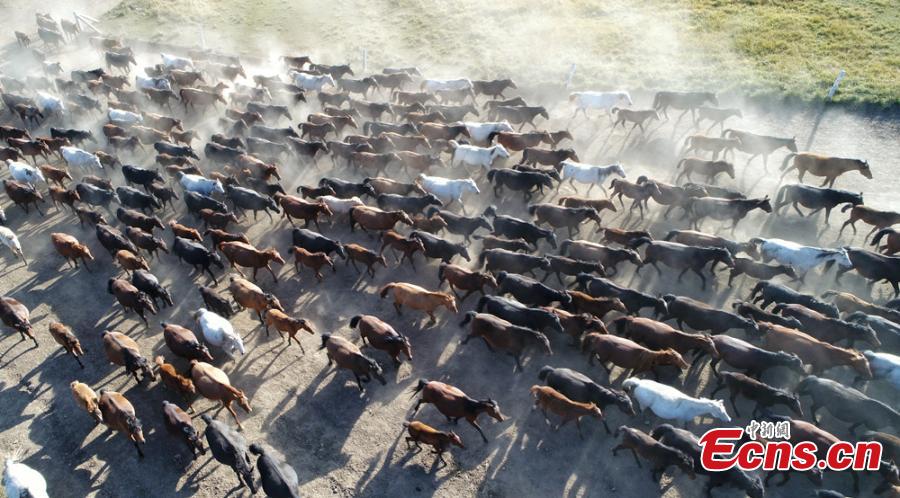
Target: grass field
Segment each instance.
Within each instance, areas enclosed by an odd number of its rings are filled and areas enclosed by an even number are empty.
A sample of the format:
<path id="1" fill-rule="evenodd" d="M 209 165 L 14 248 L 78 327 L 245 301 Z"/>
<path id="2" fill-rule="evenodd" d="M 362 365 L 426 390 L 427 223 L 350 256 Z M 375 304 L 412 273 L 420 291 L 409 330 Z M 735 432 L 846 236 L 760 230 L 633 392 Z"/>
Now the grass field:
<path id="1" fill-rule="evenodd" d="M 257 0 L 250 9 L 245 1 L 229 0 L 206 2 L 199 0 L 124 0 L 104 16 L 107 25 L 120 33 L 183 43 L 200 43 L 200 28 L 190 24 L 201 20 L 207 44 L 247 52 L 262 51 L 277 55 L 286 52 L 308 53 L 330 62 L 360 62 L 362 49 L 367 48 L 372 67 L 394 64 L 416 64 L 434 74 L 486 77 L 505 75 L 530 81 L 561 82 L 572 62 L 578 65 L 573 85 L 580 88 L 707 88 L 750 95 L 766 94 L 811 100 L 822 97 L 841 68 L 849 73 L 835 101 L 892 105 L 900 103 L 900 5 L 894 0 L 803 0 L 781 1 L 753 0 L 684 0 L 673 2 L 622 0 L 603 1 L 565 0 L 500 1 L 350 0 L 328 3 L 305 0 Z"/>

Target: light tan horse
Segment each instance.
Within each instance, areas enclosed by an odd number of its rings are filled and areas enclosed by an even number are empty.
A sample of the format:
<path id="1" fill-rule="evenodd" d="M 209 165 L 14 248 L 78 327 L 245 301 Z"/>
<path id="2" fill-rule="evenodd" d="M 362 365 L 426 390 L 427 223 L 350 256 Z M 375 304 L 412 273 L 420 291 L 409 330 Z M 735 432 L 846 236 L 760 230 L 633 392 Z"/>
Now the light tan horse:
<path id="1" fill-rule="evenodd" d="M 786 156 L 780 169 L 783 171 L 781 179 L 793 169 L 797 169 L 799 174 L 799 181 L 803 181 L 805 173 L 826 178 L 820 186 L 832 187 L 837 177 L 850 171 L 856 170 L 869 180 L 873 178 L 871 170 L 866 160 L 834 157 L 810 152 L 791 153 Z M 789 168 L 788 164 L 793 158 L 793 162 Z"/>
<path id="2" fill-rule="evenodd" d="M 431 319 L 429 323 L 436 323 L 436 318 L 433 311 L 439 306 L 443 306 L 454 313 L 458 311 L 455 298 L 450 294 L 443 292 L 432 292 L 413 284 L 398 282 L 393 282 L 387 284 L 380 289 L 379 294 L 382 299 L 392 290 L 394 291 L 394 306 L 400 315 L 402 305 L 406 305 L 411 308 L 423 311 L 428 314 Z"/>

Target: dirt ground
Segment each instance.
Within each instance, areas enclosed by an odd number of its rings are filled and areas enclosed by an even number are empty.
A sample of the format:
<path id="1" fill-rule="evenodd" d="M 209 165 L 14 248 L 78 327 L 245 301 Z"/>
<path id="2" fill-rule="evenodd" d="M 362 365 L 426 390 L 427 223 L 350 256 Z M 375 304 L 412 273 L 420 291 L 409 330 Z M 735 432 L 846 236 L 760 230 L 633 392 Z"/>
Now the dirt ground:
<path id="1" fill-rule="evenodd" d="M 523 373 L 514 373 L 512 358 L 491 354 L 481 342 L 459 345 L 465 331 L 457 324 L 477 299 L 469 298 L 455 316 L 441 310 L 436 326 L 426 327 L 427 318 L 409 310 L 398 317 L 389 301 L 377 298 L 376 289 L 389 281 L 407 281 L 435 289 L 437 264 L 417 258 L 417 271 L 391 263 L 370 280 L 342 264 L 319 285 L 306 269 L 298 278 L 290 264 L 278 269 L 279 282 L 261 272 L 258 284 L 277 295 L 290 314 L 310 320 L 317 331 L 358 339 L 347 323 L 357 313 L 375 314 L 412 340 L 414 360 L 395 368 L 381 351 L 368 351 L 384 366 L 388 384 L 371 383 L 361 395 L 348 372 L 328 368 L 317 337 L 303 336 L 304 353 L 265 333 L 253 314 L 244 310 L 231 321 L 247 343 L 247 354 L 233 361 L 214 348 L 215 362 L 251 400 L 253 413 L 239 413 L 249 442 L 262 442 L 282 453 L 298 472 L 304 496 L 609 496 L 698 496 L 707 480 L 669 472 L 659 485 L 625 453 L 613 458 L 610 449 L 617 443 L 595 421 L 585 421 L 583 441 L 572 426 L 554 433 L 531 407 L 528 387 L 538 382 L 537 371 L 543 364 L 575 368 L 604 383 L 621 384 L 619 369 L 609 379 L 560 337 L 551 337 L 554 355 L 530 357 Z M 105 289 L 107 279 L 120 273 L 89 228 L 80 228 L 73 215 L 45 206 L 46 217 L 15 210 L 5 197 L 2 203 L 30 261 L 26 267 L 6 253 L 0 264 L 0 294 L 16 297 L 30 308 L 40 347 L 19 340 L 18 334 L 4 333 L 0 341 L 0 452 L 22 454 L 24 462 L 44 473 L 52 496 L 246 496 L 231 470 L 204 456 L 193 462 L 183 444 L 164 431 L 160 402 L 176 398 L 159 383 L 139 385 L 105 360 L 99 335 L 105 329 L 120 330 L 138 341 L 146 357 L 161 354 L 180 368 L 187 366 L 164 347 L 159 324 L 164 321 L 195 328 L 190 314 L 203 304 L 194 285 L 209 283 L 167 254 L 150 266 L 176 298 L 176 307 L 163 309 L 146 327 L 133 315 L 125 315 Z M 842 111 L 772 106 L 766 110 L 735 100 L 746 116 L 735 127 L 778 135 L 796 135 L 800 148 L 868 159 L 876 177 L 871 182 L 854 173 L 838 179 L 837 187 L 865 192 L 866 204 L 885 209 L 900 209 L 893 196 L 900 184 L 893 171 L 900 162 L 900 123 L 892 116 L 863 116 Z M 569 121 L 571 110 L 561 89 L 543 89 L 539 95 L 522 89 L 527 99 L 547 105 L 554 120 L 540 125 L 550 130 L 568 126 L 576 137 L 574 147 L 586 163 L 621 159 L 631 179 L 643 173 L 670 182 L 676 153 L 691 126 L 657 122 L 645 136 L 610 130 L 606 117 Z M 467 449 L 454 449 L 446 467 L 438 467 L 428 451 L 407 451 L 402 424 L 412 409 L 411 390 L 420 377 L 452 383 L 476 398 L 494 397 L 508 420 L 501 423 L 481 420 L 490 442 L 486 445 L 464 421 L 456 428 Z M 97 425 L 74 405 L 67 386 L 74 379 L 125 393 L 144 424 L 146 458 L 139 459 L 125 438 Z M 735 239 L 782 236 L 807 243 L 862 245 L 862 236 L 835 241 L 843 215 L 833 212 L 831 228 L 818 235 L 823 220 L 756 213 L 743 220 Z M 652 270 L 635 277 L 627 264 L 616 281 L 655 293 L 674 292 L 723 306 L 748 294 L 747 279 L 728 289 L 724 274 L 704 293 L 690 274 L 679 286 L 669 274 L 660 279 Z M 765 174 L 758 160 L 745 169 L 746 156 L 738 155 L 738 178 L 721 180 L 756 195 L 774 195 L 782 152 L 774 155 Z M 97 258 L 90 271 L 69 269 L 48 243 L 50 232 L 67 232 L 88 243 Z M 290 224 L 263 216 L 258 220 L 242 219 L 240 226 L 256 246 L 277 248 L 284 255 L 290 244 Z M 283 163 L 286 190 L 328 175 L 357 180 L 366 175 L 348 170 L 332 170 L 326 159 L 316 168 L 294 162 Z M 84 371 L 62 353 L 46 331 L 53 320 L 71 325 L 86 350 Z M 671 229 L 687 228 L 685 221 L 663 219 L 655 206 L 643 223 L 625 212 L 604 216 L 604 225 L 646 227 L 658 238 Z M 467 202 L 469 213 L 495 203 L 506 213 L 527 218 L 521 198 L 509 195 L 497 199 L 483 183 L 482 195 Z M 664 379 L 696 395 L 709 395 L 707 369 L 678 377 L 664 370 Z M 377 239 L 338 223 L 322 230 L 329 237 L 377 248 Z M 812 488 L 802 475 L 768 492 L 773 496 L 805 496 Z M 630 419 L 614 409 L 606 413 L 611 428 L 628 423 L 649 431 L 657 421 L 647 417 Z M 95 67 L 101 63 L 98 54 L 84 50 L 65 54 L 72 62 L 66 69 Z M 896 407 L 897 394 L 876 380 L 864 390 Z M 425 405 L 416 417 L 443 430 L 451 428 L 433 407 Z M 194 407 L 231 424 L 230 416 L 210 401 L 200 399 Z M 811 277 L 804 290 L 819 292 L 833 287 L 833 275 Z M 825 487 L 852 493 L 849 477 L 827 474 Z M 846 427 L 823 412 L 824 428 L 846 437 Z M 196 226 L 180 205 L 161 214 Z M 797 378 L 766 375 L 765 381 L 791 387 Z M 844 286 L 865 295 L 863 282 L 849 275 Z M 214 117 L 187 123 L 202 130 L 213 129 Z M 851 373 L 837 368 L 828 376 L 849 382 Z M 139 66 L 155 63 L 156 54 L 139 54 Z M 739 404 L 745 424 L 752 406 L 743 399 Z M 541 201 L 574 193 L 567 185 Z M 877 482 L 863 477 L 863 494 L 869 494 Z M 875 301 L 888 298 L 888 288 L 876 287 Z M 228 272 L 218 272 L 220 291 L 225 292 Z M 699 434 L 712 424 L 705 420 L 691 428 Z M 636 96 L 636 106 L 649 105 L 649 96 Z M 147 166 L 148 155 L 126 161 Z M 715 496 L 739 496 L 734 490 L 719 490 Z M 474 258 L 481 250 L 477 242 L 468 248 Z M 301 107 L 293 115 L 305 116 L 312 107 Z M 703 228 L 714 233 L 720 226 L 708 222 Z M 586 226 L 582 237 L 596 239 Z"/>

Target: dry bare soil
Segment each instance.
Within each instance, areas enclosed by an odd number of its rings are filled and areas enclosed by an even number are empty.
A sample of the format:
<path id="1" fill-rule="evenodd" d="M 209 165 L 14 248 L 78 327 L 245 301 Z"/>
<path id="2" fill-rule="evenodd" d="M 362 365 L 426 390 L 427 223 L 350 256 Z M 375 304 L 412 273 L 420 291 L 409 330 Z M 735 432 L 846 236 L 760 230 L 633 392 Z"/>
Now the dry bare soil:
<path id="1" fill-rule="evenodd" d="M 262 442 L 283 453 L 300 475 L 301 491 L 306 496 L 610 496 L 699 496 L 707 479 L 669 473 L 659 485 L 626 454 L 611 456 L 615 442 L 597 422 L 586 421 L 583 441 L 572 426 L 554 433 L 531 407 L 528 391 L 542 365 L 566 366 L 619 386 L 621 370 L 614 370 L 609 379 L 560 337 L 552 337 L 554 356 L 529 358 L 523 373 L 514 373 L 512 358 L 490 353 L 481 342 L 459 345 L 465 331 L 457 326 L 462 314 L 474 306 L 474 297 L 462 305 L 458 316 L 441 311 L 435 327 L 413 310 L 397 317 L 389 301 L 379 299 L 375 289 L 389 281 L 408 281 L 435 289 L 437 264 L 418 259 L 416 272 L 391 260 L 389 269 L 380 268 L 372 280 L 342 265 L 318 285 L 307 271 L 298 277 L 289 265 L 278 269 L 279 281 L 260 273 L 259 285 L 276 294 L 291 314 L 311 320 L 318 332 L 357 338 L 347 325 L 352 316 L 364 312 L 382 317 L 413 342 L 414 361 L 395 368 L 381 351 L 368 352 L 385 366 L 388 385 L 371 384 L 360 394 L 348 372 L 329 369 L 317 337 L 303 336 L 304 353 L 265 333 L 251 312 L 242 312 L 232 321 L 248 346 L 248 354 L 232 362 L 215 349 L 216 362 L 251 399 L 253 414 L 240 413 L 248 442 Z M 48 479 L 51 496 L 247 496 L 246 490 L 237 490 L 235 474 L 205 456 L 193 462 L 182 444 L 163 430 L 160 402 L 174 397 L 160 384 L 139 385 L 105 360 L 99 335 L 105 329 L 119 329 L 137 340 L 147 358 L 161 353 L 182 368 L 163 345 L 160 323 L 166 321 L 192 327 L 191 313 L 202 305 L 194 284 L 209 282 L 166 254 L 151 267 L 176 297 L 176 307 L 164 309 L 146 328 L 134 315 L 125 315 L 105 290 L 107 278 L 120 274 L 89 228 L 79 228 L 73 215 L 50 208 L 47 216 L 27 215 L 4 199 L 2 203 L 30 258 L 27 267 L 7 256 L 0 263 L 0 294 L 16 297 L 29 307 L 41 345 L 37 348 L 6 332 L 0 340 L 0 451 L 19 453 Z M 895 165 L 900 162 L 899 125 L 891 116 L 868 116 L 809 107 L 756 108 L 742 101 L 731 101 L 746 111 L 739 127 L 779 135 L 796 135 L 801 148 L 868 159 L 876 178 L 870 182 L 855 174 L 840 178 L 838 187 L 864 192 L 867 205 L 898 210 Z M 661 122 L 642 138 L 611 130 L 605 118 L 569 121 L 570 110 L 561 91 L 533 94 L 524 89 L 529 99 L 547 105 L 553 119 L 545 128 L 569 127 L 577 139 L 573 145 L 586 162 L 623 161 L 631 179 L 643 174 L 671 181 L 676 151 L 691 126 Z M 507 420 L 499 424 L 483 419 L 488 445 L 464 421 L 453 428 L 433 407 L 424 406 L 417 417 L 439 428 L 457 430 L 467 447 L 453 450 L 447 467 L 437 467 L 428 451 L 408 452 L 402 426 L 412 408 L 411 390 L 420 377 L 454 384 L 476 398 L 496 398 Z M 135 405 L 147 438 L 146 458 L 140 460 L 124 438 L 92 423 L 72 402 L 67 385 L 75 379 L 124 393 Z M 862 245 L 862 237 L 835 239 L 842 215 L 834 213 L 831 227 L 820 234 L 822 219 L 753 215 L 743 222 L 735 238 L 782 236 L 808 243 Z M 650 292 L 684 294 L 724 307 L 748 294 L 746 280 L 728 289 L 724 275 L 705 293 L 691 274 L 679 285 L 669 273 L 660 278 L 651 270 L 637 277 L 627 266 L 617 281 Z M 67 231 L 88 243 L 97 257 L 91 271 L 68 269 L 49 245 L 50 232 Z M 776 154 L 766 174 L 758 161 L 745 168 L 746 158 L 738 156 L 738 179 L 722 181 L 757 195 L 774 195 L 778 182 Z M 258 222 L 244 218 L 240 225 L 256 246 L 274 246 L 285 255 L 290 243 L 290 224 L 262 216 Z M 317 168 L 289 161 L 284 164 L 285 188 L 311 184 L 323 176 L 362 179 L 361 173 L 331 167 L 326 159 Z M 59 351 L 47 332 L 48 324 L 58 320 L 72 326 L 87 351 L 84 371 Z M 625 211 L 604 217 L 606 225 L 647 227 L 659 238 L 671 229 L 687 228 L 685 220 L 663 218 L 655 207 L 643 223 Z M 527 217 L 519 196 L 495 198 L 486 187 L 482 195 L 466 204 L 470 213 L 493 203 L 509 214 Z M 662 378 L 693 394 L 709 395 L 708 369 L 677 377 L 665 370 Z M 329 237 L 376 248 L 377 240 L 340 223 L 322 230 Z M 768 490 L 772 496 L 800 496 L 810 493 L 810 482 L 797 475 L 785 487 Z M 611 427 L 627 424 L 649 430 L 657 421 L 647 417 L 627 418 L 614 409 L 606 413 Z M 67 68 L 89 68 L 101 63 L 95 52 L 68 50 Z M 897 394 L 876 380 L 864 389 L 896 407 Z M 231 424 L 230 416 L 212 402 L 200 399 L 194 407 Z M 833 287 L 833 275 L 812 277 L 803 291 L 819 292 Z M 826 475 L 825 486 L 851 494 L 849 476 Z M 310 39 L 307 46 L 326 52 L 343 33 Z M 824 428 L 846 437 L 846 426 L 823 413 Z M 187 122 L 207 135 L 217 120 L 210 116 Z M 364 9 L 344 18 L 348 32 L 370 13 Z M 775 375 L 765 380 L 788 388 L 798 379 Z M 848 275 L 845 287 L 865 295 L 863 283 Z M 210 37 L 234 34 L 214 24 L 205 30 Z M 156 54 L 139 54 L 140 66 L 156 63 Z M 162 216 L 196 224 L 179 210 Z M 484 55 L 488 62 L 505 59 L 494 47 Z M 849 383 L 852 374 L 837 369 L 829 375 Z M 886 300 L 888 288 L 877 287 L 872 300 Z M 567 185 L 542 201 L 574 193 Z M 738 402 L 745 421 L 753 406 L 743 400 Z M 863 478 L 863 494 L 870 494 L 875 480 Z M 248 68 L 254 74 L 275 72 L 273 67 Z M 692 428 L 699 434 L 712 424 L 705 420 Z M 739 496 L 734 490 L 719 490 L 715 496 Z M 130 159 L 137 164 L 150 164 L 146 155 Z M 219 290 L 224 292 L 226 273 L 219 272 Z M 293 116 L 305 116 L 312 108 L 300 107 Z M 475 258 L 481 247 L 476 242 L 468 250 Z M 648 97 L 641 95 L 635 105 L 648 105 Z M 272 39 L 287 35 L 273 28 Z M 707 223 L 705 230 L 716 231 L 719 225 Z M 585 227 L 584 238 L 597 238 Z"/>

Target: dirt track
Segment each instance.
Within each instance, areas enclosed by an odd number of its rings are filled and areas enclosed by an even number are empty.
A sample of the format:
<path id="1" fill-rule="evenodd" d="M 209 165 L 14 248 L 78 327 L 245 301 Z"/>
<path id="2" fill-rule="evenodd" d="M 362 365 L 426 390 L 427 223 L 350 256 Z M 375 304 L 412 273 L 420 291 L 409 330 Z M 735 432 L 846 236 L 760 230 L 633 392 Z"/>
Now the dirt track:
<path id="1" fill-rule="evenodd" d="M 660 487 L 625 453 L 612 457 L 613 439 L 597 424 L 586 421 L 583 442 L 571 426 L 555 434 L 531 408 L 527 388 L 537 382 L 537 370 L 545 364 L 575 368 L 605 382 L 605 375 L 559 337 L 551 338 L 556 355 L 530 358 L 523 373 L 513 374 L 511 358 L 491 354 L 480 341 L 461 346 L 460 316 L 476 302 L 471 297 L 454 317 L 441 310 L 437 326 L 423 329 L 427 319 L 409 310 L 401 317 L 374 293 L 378 286 L 397 279 L 435 288 L 437 263 L 424 264 L 418 255 L 418 273 L 404 267 L 381 268 L 373 281 L 342 265 L 319 286 L 307 270 L 298 278 L 289 264 L 280 269 L 278 285 L 261 272 L 259 285 L 276 294 L 291 314 L 311 320 L 317 330 L 356 338 L 347 325 L 351 316 L 364 312 L 384 318 L 412 340 L 414 361 L 395 369 L 381 352 L 370 353 L 386 367 L 387 386 L 371 383 L 364 394 L 358 393 L 349 373 L 328 369 L 317 337 L 303 336 L 305 355 L 266 334 L 248 311 L 231 320 L 248 345 L 248 354 L 234 362 L 215 349 L 216 362 L 251 399 L 253 414 L 239 413 L 249 441 L 262 441 L 284 454 L 299 474 L 304 495 L 579 496 L 654 496 L 698 496 L 707 479 L 668 474 Z M 3 400 L 0 418 L 0 451 L 22 451 L 25 463 L 44 473 L 52 496 L 240 496 L 233 472 L 204 456 L 193 463 L 181 443 L 164 432 L 160 402 L 173 397 L 161 384 L 139 385 L 104 360 L 99 332 L 115 328 L 138 340 L 146 357 L 162 354 L 182 368 L 162 344 L 159 322 L 167 321 L 192 327 L 190 313 L 202 305 L 194 283 L 207 283 L 207 277 L 192 275 L 170 255 L 151 263 L 153 271 L 175 295 L 177 305 L 152 318 L 149 330 L 133 315 L 125 316 L 105 290 L 106 279 L 119 273 L 90 230 L 79 228 L 73 216 L 50 208 L 46 217 L 25 213 L 3 201 L 10 223 L 21 239 L 30 263 L 26 269 L 6 253 L 0 271 L 0 293 L 18 298 L 29 307 L 41 345 L 37 349 L 6 332 L 0 341 L 0 390 Z M 482 422 L 491 443 L 482 445 L 476 432 L 463 421 L 456 429 L 468 448 L 454 451 L 448 467 L 437 469 L 429 452 L 408 453 L 401 425 L 411 410 L 410 391 L 418 378 L 441 380 L 458 386 L 475 398 L 494 397 L 509 420 L 502 423 Z M 865 192 L 867 205 L 900 209 L 892 195 L 900 185 L 892 170 L 900 161 L 897 120 L 828 111 L 818 126 L 811 150 L 868 158 L 877 179 L 868 182 L 854 173 L 838 180 L 838 187 Z M 575 147 L 585 162 L 600 162 L 619 155 L 632 179 L 642 173 L 670 181 L 672 160 L 667 155 L 688 131 L 686 125 L 673 132 L 671 121 L 655 127 L 656 153 L 634 153 L 620 129 L 610 136 L 606 117 L 574 123 Z M 147 457 L 141 461 L 123 437 L 97 426 L 73 405 L 67 386 L 74 379 L 126 393 L 144 424 Z M 817 109 L 783 109 L 761 112 L 732 101 L 746 110 L 739 127 L 779 135 L 796 135 L 803 150 L 816 123 Z M 700 293 L 697 280 L 688 274 L 680 287 L 671 277 L 660 281 L 652 270 L 635 279 L 629 267 L 616 281 L 656 293 L 675 292 L 724 306 L 747 292 L 746 286 L 728 289 L 721 277 L 715 289 Z M 820 221 L 755 214 L 743 222 L 736 238 L 782 235 L 803 242 L 815 242 Z M 69 270 L 48 244 L 50 232 L 65 231 L 88 243 L 97 258 L 92 272 Z M 290 243 L 290 224 L 262 217 L 258 224 L 246 219 L 240 224 L 256 246 L 274 246 L 284 254 Z M 58 320 L 72 326 L 87 351 L 84 371 L 60 352 L 47 333 L 48 323 Z M 774 195 L 781 155 L 776 153 L 765 176 L 756 161 L 746 174 L 739 154 L 737 184 L 751 188 L 754 195 Z M 347 170 L 331 171 L 324 160 L 318 169 L 285 163 L 285 188 L 314 183 L 320 176 L 363 177 Z M 469 212 L 497 203 L 503 212 L 524 217 L 524 205 L 518 195 L 496 200 L 486 187 L 481 196 L 468 204 Z M 535 97 L 546 101 L 554 119 L 548 130 L 566 126 L 570 110 L 562 94 Z M 330 237 L 374 247 L 377 241 L 340 223 L 322 231 Z M 810 487 L 803 477 L 794 477 L 787 487 L 770 489 L 772 496 L 806 494 Z M 654 208 L 647 225 L 656 237 L 673 228 L 686 228 L 685 222 L 663 222 Z M 708 394 L 705 371 L 688 375 L 683 389 L 691 393 Z M 417 417 L 440 428 L 449 427 L 434 407 L 424 406 Z M 646 428 L 643 418 L 629 420 L 613 408 L 607 415 L 611 428 L 625 423 Z M 877 381 L 867 387 L 875 396 L 896 406 L 897 396 Z M 201 399 L 194 406 L 230 423 L 230 416 L 211 402 Z M 850 493 L 850 480 L 846 476 L 828 475 L 826 487 Z M 603 219 L 607 224 L 634 226 L 636 220 L 623 214 Z M 842 436 L 845 426 L 824 415 L 826 428 Z M 830 287 L 831 276 L 808 282 L 818 291 Z M 837 235 L 832 229 L 821 236 L 821 245 L 831 245 Z M 865 291 L 855 278 L 845 279 L 855 292 Z M 83 60 L 78 67 L 96 67 L 100 58 Z M 831 376 L 849 381 L 848 372 L 836 369 Z M 863 478 L 863 491 L 869 492 L 876 481 Z M 794 383 L 796 379 L 766 378 L 773 382 Z M 741 413 L 749 413 L 752 405 L 742 400 Z M 621 370 L 615 370 L 611 381 L 618 386 Z M 832 228 L 845 218 L 834 212 Z M 481 251 L 477 243 L 468 250 L 473 257 Z M 138 58 L 141 66 L 151 62 L 147 55 Z M 309 110 L 299 108 L 293 116 L 305 116 Z M 637 106 L 649 103 L 643 96 Z"/>

